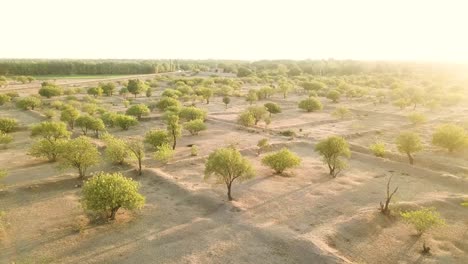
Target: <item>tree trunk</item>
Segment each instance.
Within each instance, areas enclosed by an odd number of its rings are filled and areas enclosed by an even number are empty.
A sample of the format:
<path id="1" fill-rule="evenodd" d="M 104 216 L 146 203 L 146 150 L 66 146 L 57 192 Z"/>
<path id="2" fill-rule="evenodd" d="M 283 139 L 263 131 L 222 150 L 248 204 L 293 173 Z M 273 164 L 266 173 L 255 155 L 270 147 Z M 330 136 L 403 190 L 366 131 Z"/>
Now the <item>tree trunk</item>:
<path id="1" fill-rule="evenodd" d="M 111 220 L 115 220 L 115 216 L 117 211 L 119 210 L 120 206 L 118 206 L 116 207 L 111 209 L 111 214 L 109 218 Z"/>
<path id="2" fill-rule="evenodd" d="M 140 175 L 141 177 L 142 173 L 142 160 L 140 156 L 138 159 L 138 167 L 139 165 L 138 175 Z"/>
<path id="3" fill-rule="evenodd" d="M 410 153 L 407 153 L 409 160 L 409 162 L 412 166 L 414 162 L 414 160 Z"/>
<path id="4" fill-rule="evenodd" d="M 84 169 L 80 167 L 78 168 L 79 172 L 79 178 L 82 179 L 84 178 L 85 174 Z"/>
<path id="5" fill-rule="evenodd" d="M 227 185 L 228 192 L 227 190 L 228 200 L 230 201 L 234 200 L 233 199 L 231 195 L 231 189 L 232 183 L 230 183 L 228 184 Z"/>
<path id="6" fill-rule="evenodd" d="M 175 150 L 176 146 L 176 138 L 174 134 L 173 139 L 173 144 L 172 149 Z"/>

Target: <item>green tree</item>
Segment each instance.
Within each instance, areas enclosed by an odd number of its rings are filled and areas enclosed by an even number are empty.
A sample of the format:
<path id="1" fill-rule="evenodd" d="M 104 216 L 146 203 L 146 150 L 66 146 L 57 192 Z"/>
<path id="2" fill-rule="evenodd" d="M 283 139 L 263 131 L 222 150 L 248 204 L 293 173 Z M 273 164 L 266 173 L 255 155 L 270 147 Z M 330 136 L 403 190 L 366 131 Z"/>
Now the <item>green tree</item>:
<path id="1" fill-rule="evenodd" d="M 42 103 L 40 99 L 36 97 L 32 96 L 28 96 L 30 97 L 25 97 L 20 99 L 16 102 L 16 106 L 21 109 L 26 110 L 30 109 L 33 110 L 37 107 L 39 107 Z"/>
<path id="2" fill-rule="evenodd" d="M 407 155 L 409 160 L 409 163 L 412 165 L 414 161 L 412 154 L 416 152 L 421 151 L 423 148 L 421 141 L 421 140 L 418 134 L 411 132 L 403 132 L 397 137 L 396 142 L 398 151 Z"/>
<path id="3" fill-rule="evenodd" d="M 319 111 L 317 110 L 322 110 L 323 107 L 321 102 L 317 99 L 313 97 L 306 99 L 299 102 L 299 108 L 304 110 L 308 112 Z"/>
<path id="4" fill-rule="evenodd" d="M 337 136 L 331 136 L 319 142 L 315 147 L 315 151 L 319 153 L 322 157 L 324 162 L 328 165 L 330 176 L 336 177 L 346 166 L 346 162 L 340 158 L 343 157 L 350 158 L 351 154 L 349 147 L 349 145 L 345 139 L 341 137 Z"/>
<path id="5" fill-rule="evenodd" d="M 147 88 L 145 84 L 141 80 L 137 79 L 132 79 L 128 81 L 127 89 L 130 93 L 134 94 L 135 98 L 136 98 L 137 95 L 145 91 L 146 91 Z"/>
<path id="6" fill-rule="evenodd" d="M 189 121 L 185 123 L 184 122 L 183 128 L 188 131 L 189 131 L 191 135 L 198 135 L 199 133 L 200 132 L 207 129 L 206 124 L 200 119 L 197 119 Z"/>
<path id="7" fill-rule="evenodd" d="M 225 109 L 229 108 L 228 107 L 228 105 L 231 101 L 231 100 L 229 96 L 224 96 L 222 99 L 222 101 L 225 105 Z"/>
<path id="8" fill-rule="evenodd" d="M 120 208 L 122 208 L 130 210 L 142 208 L 145 202 L 145 198 L 138 192 L 139 184 L 135 181 L 129 178 L 124 177 L 121 173 L 107 173 L 101 172 L 89 180 L 84 183 L 82 191 L 83 195 L 82 202 L 84 208 L 93 211 L 103 211 L 108 213 L 110 220 L 114 220 L 117 212 Z"/>
<path id="9" fill-rule="evenodd" d="M 143 141 L 137 138 L 133 138 L 135 139 L 131 139 L 126 142 L 129 152 L 133 158 L 137 160 L 138 164 L 138 175 L 142 175 L 142 162 L 145 156 L 144 146 Z"/>
<path id="10" fill-rule="evenodd" d="M 115 125 L 116 125 L 122 129 L 124 130 L 128 130 L 131 126 L 134 126 L 138 125 L 138 122 L 136 118 L 135 117 L 122 114 L 117 114 L 115 117 Z"/>
<path id="11" fill-rule="evenodd" d="M 196 107 L 192 106 L 188 107 L 183 107 L 180 109 L 179 116 L 182 119 L 188 121 L 196 120 L 198 119 L 203 121 L 204 120 L 205 120 L 207 113 L 206 111 Z"/>
<path id="12" fill-rule="evenodd" d="M 173 107 L 180 108 L 181 104 L 179 101 L 173 98 L 167 97 L 162 97 L 158 103 L 157 102 L 156 107 L 161 111 L 166 111 L 168 108 Z"/>
<path id="13" fill-rule="evenodd" d="M 67 141 L 64 147 L 65 151 L 61 154 L 61 158 L 60 160 L 62 167 L 67 168 L 74 168 L 78 169 L 79 175 L 80 178 L 84 178 L 86 174 L 87 169 L 92 166 L 98 164 L 100 161 L 100 154 L 96 146 L 91 142 L 89 138 L 82 136 Z"/>
<path id="14" fill-rule="evenodd" d="M 100 85 L 100 86 L 104 94 L 106 94 L 108 96 L 112 96 L 115 91 L 116 87 L 114 83 L 110 82 L 107 83 L 103 84 Z"/>
<path id="15" fill-rule="evenodd" d="M 209 104 L 210 100 L 210 98 L 211 98 L 213 94 L 213 90 L 209 88 L 208 88 L 205 87 L 200 89 L 200 95 L 206 100 L 206 104 Z"/>
<path id="16" fill-rule="evenodd" d="M 327 86 L 323 83 L 318 81 L 312 81 L 308 82 L 304 82 L 300 85 L 304 88 L 303 89 L 309 92 L 312 91 L 317 91 L 322 90 Z"/>
<path id="17" fill-rule="evenodd" d="M 251 113 L 254 118 L 254 124 L 257 125 L 259 121 L 263 120 L 268 116 L 269 112 L 268 112 L 266 107 L 264 106 L 252 106 L 248 108 L 247 107 L 247 111 Z"/>
<path id="18" fill-rule="evenodd" d="M 67 151 L 66 147 L 67 139 L 61 139 L 53 140 L 41 139 L 34 142 L 31 147 L 28 153 L 32 156 L 38 158 L 47 158 L 51 162 L 55 161 L 61 156 L 64 151 Z"/>
<path id="19" fill-rule="evenodd" d="M 78 110 L 71 106 L 67 106 L 69 107 L 65 107 L 61 112 L 60 120 L 64 122 L 67 122 L 70 128 L 73 130 L 76 119 L 80 116 L 80 112 Z"/>
<path id="20" fill-rule="evenodd" d="M 385 155 L 386 150 L 385 149 L 385 144 L 381 142 L 377 142 L 371 145 L 370 144 L 370 149 L 375 156 L 380 157 L 384 157 Z"/>
<path id="21" fill-rule="evenodd" d="M 268 166 L 274 170 L 276 174 L 282 174 L 284 170 L 295 167 L 300 165 L 301 161 L 301 160 L 297 155 L 290 151 L 286 148 L 284 148 L 279 151 L 272 154 L 270 154 L 262 158 L 262 163 L 267 166 Z"/>
<path id="22" fill-rule="evenodd" d="M 250 111 L 243 111 L 239 116 L 237 122 L 241 125 L 246 127 L 250 127 L 254 125 L 255 123 L 255 119 L 253 115 Z"/>
<path id="23" fill-rule="evenodd" d="M 241 181 L 249 179 L 255 177 L 255 172 L 250 162 L 244 157 L 241 154 L 238 150 L 232 147 L 225 148 L 221 148 L 216 150 L 210 154 L 205 164 L 205 179 L 210 178 L 213 174 L 219 182 L 226 184 L 227 190 L 227 194 L 229 201 L 233 200 L 231 193 L 232 184 L 236 180 Z"/>
<path id="24" fill-rule="evenodd" d="M 67 139 L 69 138 L 71 134 L 67 129 L 66 124 L 62 122 L 50 121 L 46 121 L 32 126 L 31 131 L 31 136 L 39 136 L 45 139 L 50 141 L 54 141 L 58 139 Z"/>
<path id="25" fill-rule="evenodd" d="M 80 116 L 76 119 L 75 123 L 77 127 L 81 128 L 82 131 L 84 135 L 87 135 L 88 130 L 91 130 L 95 121 L 95 118 L 87 114 L 85 114 Z"/>
<path id="26" fill-rule="evenodd" d="M 99 85 L 98 87 L 94 87 L 88 88 L 87 92 L 90 96 L 91 95 L 95 97 L 102 96 L 103 92 L 103 90 Z"/>
<path id="27" fill-rule="evenodd" d="M 453 124 L 445 124 L 438 127 L 434 133 L 432 139 L 432 143 L 436 146 L 442 147 L 447 149 L 450 153 L 455 150 L 459 150 L 468 147 L 468 134 L 464 128 L 460 126 Z"/>
<path id="28" fill-rule="evenodd" d="M 165 144 L 169 143 L 170 140 L 168 132 L 164 130 L 158 130 L 153 130 L 149 131 L 145 134 L 145 138 L 144 142 L 149 144 L 154 148 L 156 149 L 161 146 Z"/>
<path id="29" fill-rule="evenodd" d="M 106 160 L 112 163 L 118 164 L 122 165 L 129 156 L 129 151 L 125 141 L 114 136 L 108 133 L 107 133 L 102 136 L 102 139 L 105 143 L 106 147 L 104 152 L 104 156 Z"/>
<path id="30" fill-rule="evenodd" d="M 152 88 L 148 87 L 146 91 L 146 97 L 148 97 L 148 98 L 152 96 Z"/>
<path id="31" fill-rule="evenodd" d="M 18 124 L 17 120 L 12 118 L 0 118 L 0 131 L 5 133 L 9 133 L 13 131 L 17 128 Z"/>
<path id="32" fill-rule="evenodd" d="M 178 139 L 181 135 L 181 126 L 179 122 L 179 118 L 178 116 L 174 114 L 170 114 L 167 118 L 167 130 L 172 140 L 173 144 L 172 148 L 175 149 L 177 142 L 177 137 Z"/>
<path id="33" fill-rule="evenodd" d="M 140 120 L 142 116 L 146 116 L 149 115 L 150 111 L 148 107 L 144 104 L 137 104 L 139 105 L 134 105 L 127 109 L 126 113 L 127 115 L 136 116 L 138 120 Z"/>
<path id="34" fill-rule="evenodd" d="M 248 94 L 246 96 L 246 101 L 250 103 L 250 105 L 254 104 L 252 103 L 258 101 L 258 96 L 255 90 L 251 89 L 253 90 L 249 90 Z"/>
<path id="35" fill-rule="evenodd" d="M 291 83 L 287 82 L 281 82 L 279 86 L 279 89 L 283 95 L 283 98 L 286 99 L 288 92 L 292 90 L 293 86 Z"/>
<path id="36" fill-rule="evenodd" d="M 267 102 L 269 103 L 265 103 L 264 105 L 269 113 L 270 117 L 271 117 L 272 113 L 273 114 L 281 113 L 282 111 L 281 107 L 277 104 L 272 102 Z"/>

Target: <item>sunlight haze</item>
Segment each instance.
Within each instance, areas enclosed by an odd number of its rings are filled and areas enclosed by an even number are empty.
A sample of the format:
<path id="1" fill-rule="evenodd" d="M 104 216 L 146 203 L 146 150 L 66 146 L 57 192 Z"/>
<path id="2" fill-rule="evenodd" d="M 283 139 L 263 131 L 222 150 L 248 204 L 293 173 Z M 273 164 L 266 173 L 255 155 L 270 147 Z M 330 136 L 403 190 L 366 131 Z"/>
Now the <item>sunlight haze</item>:
<path id="1" fill-rule="evenodd" d="M 3 0 L 0 20 L 3 30 L 0 52 L 0 58 L 123 58 L 146 59 L 182 58 L 187 59 L 242 59 L 248 60 L 271 59 L 316 59 L 401 60 L 448 61 L 468 62 L 468 36 L 465 31 L 468 21 L 466 1 L 338 1 L 305 1 L 298 0 L 278 1 L 242 0 L 234 1 L 208 0 L 192 1 L 186 0 L 164 1 L 135 0 L 131 1 L 61 1 Z"/>

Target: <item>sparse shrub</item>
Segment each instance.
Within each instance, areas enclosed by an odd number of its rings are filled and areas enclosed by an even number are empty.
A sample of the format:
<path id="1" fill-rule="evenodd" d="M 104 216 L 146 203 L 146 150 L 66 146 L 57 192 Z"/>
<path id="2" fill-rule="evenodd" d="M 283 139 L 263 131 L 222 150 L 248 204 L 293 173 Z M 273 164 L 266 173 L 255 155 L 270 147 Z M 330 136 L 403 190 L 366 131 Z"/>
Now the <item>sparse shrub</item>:
<path id="1" fill-rule="evenodd" d="M 135 117 L 122 114 L 117 114 L 115 117 L 115 125 L 116 125 L 122 129 L 124 130 L 128 130 L 131 126 L 135 126 L 138 125 L 138 122 Z"/>
<path id="2" fill-rule="evenodd" d="M 164 130 L 158 130 L 153 130 L 149 131 L 146 133 L 144 142 L 149 144 L 155 149 L 167 143 L 169 143 L 170 139 L 169 138 L 168 132 Z"/>
<path id="3" fill-rule="evenodd" d="M 0 94 L 0 106 L 4 105 L 6 103 L 11 101 L 11 97 L 6 94 Z"/>
<path id="4" fill-rule="evenodd" d="M 268 166 L 274 170 L 276 174 L 282 174 L 284 170 L 295 167 L 300 165 L 301 159 L 295 154 L 290 151 L 286 148 L 284 148 L 279 151 L 275 153 L 271 154 L 268 155 L 262 158 L 262 164 Z"/>
<path id="5" fill-rule="evenodd" d="M 390 176 L 387 183 L 386 190 L 386 196 L 385 203 L 380 202 L 380 209 L 383 214 L 388 215 L 390 214 L 390 210 L 389 205 L 394 195 L 398 190 L 398 187 L 397 187 L 392 191 L 394 192 L 390 192 L 390 185 L 392 177 L 393 176 Z"/>
<path id="6" fill-rule="evenodd" d="M 180 108 L 180 104 L 181 105 L 179 101 L 173 98 L 167 97 L 162 97 L 156 106 L 160 111 L 165 111 L 170 107 L 175 107 Z"/>
<path id="7" fill-rule="evenodd" d="M 347 108 L 343 107 L 339 107 L 332 113 L 332 117 L 333 116 L 337 118 L 342 119 L 342 120 L 347 118 L 351 116 L 351 112 Z"/>
<path id="8" fill-rule="evenodd" d="M 48 98 L 54 97 L 55 96 L 59 96 L 63 94 L 63 89 L 59 87 L 54 85 L 55 86 L 43 86 L 39 89 L 38 93 L 42 96 Z"/>
<path id="9" fill-rule="evenodd" d="M 296 135 L 296 133 L 294 131 L 290 130 L 286 130 L 284 131 L 280 131 L 279 134 L 283 136 L 290 137 L 295 137 Z"/>
<path id="10" fill-rule="evenodd" d="M 10 135 L 9 135 L 2 131 L 0 131 L 0 145 L 2 145 L 4 149 L 5 147 L 6 149 L 7 144 L 11 143 L 13 141 L 13 137 Z"/>
<path id="11" fill-rule="evenodd" d="M 36 97 L 32 96 L 28 96 L 30 97 L 25 97 L 20 99 L 16 102 L 16 106 L 21 109 L 26 110 L 30 109 L 33 110 L 37 107 L 39 107 L 42 103 L 40 99 Z"/>
<path id="12" fill-rule="evenodd" d="M 434 133 L 432 139 L 432 143 L 436 146 L 443 147 L 441 148 L 446 148 L 449 152 L 453 152 L 455 150 L 459 150 L 468 147 L 468 134 L 463 127 L 453 124 L 446 124 L 438 127 Z"/>
<path id="13" fill-rule="evenodd" d="M 418 134 L 411 132 L 403 132 L 397 137 L 396 142 L 398 151 L 407 155 L 409 160 L 409 162 L 411 165 L 414 163 L 414 159 L 412 155 L 414 153 L 422 150 L 423 146 L 422 145 L 421 140 Z"/>
<path id="14" fill-rule="evenodd" d="M 246 127 L 250 127 L 254 125 L 255 123 L 255 119 L 252 113 L 248 111 L 243 111 L 239 116 L 237 122 L 241 125 Z"/>
<path id="15" fill-rule="evenodd" d="M 370 144 L 370 149 L 375 156 L 378 157 L 384 157 L 386 152 L 385 145 L 385 144 L 381 142 L 377 142 L 371 145 Z"/>
<path id="16" fill-rule="evenodd" d="M 242 181 L 255 177 L 255 172 L 250 162 L 244 157 L 241 154 L 238 150 L 233 147 L 228 147 L 226 148 L 221 148 L 216 150 L 210 154 L 205 164 L 205 179 L 209 178 L 213 175 L 217 178 L 218 182 L 225 183 L 227 188 L 227 194 L 229 201 L 233 200 L 231 193 L 231 189 L 233 182 L 237 180 Z"/>
<path id="17" fill-rule="evenodd" d="M 198 156 L 198 147 L 196 145 L 192 145 L 191 148 L 191 156 Z"/>
<path id="18" fill-rule="evenodd" d="M 331 102 L 337 103 L 339 100 L 341 96 L 340 92 L 336 90 L 330 90 L 332 91 L 328 92 L 327 97 L 329 99 L 333 101 Z"/>
<path id="19" fill-rule="evenodd" d="M 323 107 L 320 101 L 316 98 L 312 97 L 301 101 L 299 103 L 299 108 L 304 110 L 308 112 L 312 112 L 320 110 L 322 110 Z"/>
<path id="20" fill-rule="evenodd" d="M 260 153 L 266 149 L 270 146 L 267 138 L 262 138 L 264 139 L 259 140 L 257 144 L 258 149 L 257 150 L 257 156 L 261 154 Z"/>
<path id="21" fill-rule="evenodd" d="M 60 120 L 64 122 L 67 122 L 69 126 L 72 130 L 74 129 L 74 125 L 76 120 L 80 115 L 79 111 L 73 107 L 72 106 L 68 106 L 64 108 L 61 113 Z"/>
<path id="22" fill-rule="evenodd" d="M 199 119 L 200 120 L 204 121 L 206 117 L 207 113 L 205 110 L 195 107 L 191 106 L 189 107 L 183 107 L 180 109 L 179 116 L 182 119 L 186 121 L 190 121 Z"/>
<path id="23" fill-rule="evenodd" d="M 5 133 L 9 133 L 14 131 L 17 128 L 18 124 L 16 119 L 10 118 L 0 118 L 0 131 Z"/>
<path id="24" fill-rule="evenodd" d="M 225 109 L 229 108 L 228 107 L 228 105 L 231 101 L 230 97 L 226 96 L 224 96 L 222 100 L 225 105 Z"/>
<path id="25" fill-rule="evenodd" d="M 165 143 L 160 146 L 158 146 L 154 155 L 154 159 L 161 162 L 165 164 L 166 163 L 170 161 L 174 155 L 174 151 L 171 146 L 167 143 Z"/>
<path id="26" fill-rule="evenodd" d="M 63 152 L 67 150 L 65 147 L 68 140 L 64 139 L 50 140 L 45 139 L 41 139 L 39 140 L 34 142 L 31 147 L 28 153 L 30 155 L 37 158 L 47 158 L 50 162 L 54 162 L 55 161 L 60 157 Z"/>
<path id="27" fill-rule="evenodd" d="M 44 115 L 45 115 L 47 119 L 51 119 L 56 116 L 56 112 L 52 109 L 48 109 L 44 111 Z"/>
<path id="28" fill-rule="evenodd" d="M 413 113 L 408 116 L 409 121 L 414 125 L 417 125 L 422 124 L 427 122 L 427 120 L 426 116 L 420 113 Z"/>
<path id="29" fill-rule="evenodd" d="M 130 210 L 142 208 L 145 202 L 145 198 L 138 192 L 139 184 L 133 180 L 125 177 L 119 173 L 105 173 L 101 172 L 89 180 L 85 182 L 82 191 L 83 195 L 82 202 L 84 208 L 93 211 L 103 211 L 108 213 L 109 219 L 114 220 L 117 212 L 121 208 Z"/>
<path id="30" fill-rule="evenodd" d="M 88 88 L 87 93 L 90 95 L 95 96 L 93 97 L 102 96 L 103 92 L 102 88 L 100 87 L 90 87 L 92 88 Z"/>
<path id="31" fill-rule="evenodd" d="M 349 145 L 345 139 L 341 137 L 337 136 L 331 136 L 319 142 L 315 147 L 315 151 L 319 153 L 322 157 L 324 161 L 328 166 L 330 175 L 336 177 L 346 166 L 346 162 L 339 157 L 344 157 L 349 158 L 351 154 L 349 147 Z"/>
<path id="32" fill-rule="evenodd" d="M 137 138 L 134 138 L 129 140 L 126 143 L 128 149 L 131 156 L 132 157 L 137 160 L 138 164 L 138 175 L 142 175 L 142 160 L 143 160 L 145 156 L 144 146 L 143 141 Z"/>
<path id="33" fill-rule="evenodd" d="M 275 114 L 283 112 L 282 111 L 281 107 L 278 104 L 270 102 L 268 103 L 263 104 L 269 113 L 271 117 L 271 114 Z"/>

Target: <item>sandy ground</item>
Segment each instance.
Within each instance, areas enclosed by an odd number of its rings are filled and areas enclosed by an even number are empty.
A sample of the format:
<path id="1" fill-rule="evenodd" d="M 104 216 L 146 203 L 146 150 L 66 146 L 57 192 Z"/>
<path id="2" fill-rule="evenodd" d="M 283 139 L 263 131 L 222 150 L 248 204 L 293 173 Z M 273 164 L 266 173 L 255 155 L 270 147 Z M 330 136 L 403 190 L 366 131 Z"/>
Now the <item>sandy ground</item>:
<path id="1" fill-rule="evenodd" d="M 441 151 L 429 147 L 416 156 L 417 163 L 413 166 L 392 156 L 385 159 L 375 157 L 364 151 L 377 135 L 395 153 L 393 141 L 398 131 L 394 127 L 408 127 L 407 112 L 394 111 L 393 106 L 371 108 L 362 102 L 350 100 L 333 105 L 324 99 L 325 108 L 321 112 L 305 113 L 293 106 L 298 97 L 294 95 L 283 101 L 279 96 L 271 99 L 283 105 L 283 113 L 274 115 L 272 123 L 266 130 L 261 122 L 257 129 L 243 129 L 235 124 L 236 115 L 249 105 L 241 98 L 234 98 L 226 111 L 220 97 L 212 98 L 210 105 L 198 104 L 209 111 L 207 123 L 208 129 L 197 136 L 190 136 L 186 131 L 178 143 L 175 158 L 165 166 L 153 160 L 149 148 L 144 163 L 144 173 L 142 177 L 135 176 L 134 165 L 114 166 L 103 163 L 90 171 L 120 171 L 140 182 L 148 203 L 138 212 L 119 211 L 116 222 L 110 223 L 90 223 L 80 205 L 80 188 L 75 171 L 58 171 L 55 164 L 32 158 L 26 154 L 32 141 L 27 130 L 23 130 L 13 133 L 15 140 L 8 149 L 0 150 L 1 165 L 10 172 L 4 181 L 7 185 L 0 193 L 0 208 L 6 213 L 2 222 L 0 263 L 7 263 L 468 263 L 468 209 L 460 206 L 461 201 L 468 198 L 468 180 L 462 173 L 450 174 L 442 165 L 448 163 L 466 167 L 467 159 L 465 153 L 455 156 L 444 155 Z M 256 167 L 256 178 L 233 186 L 233 203 L 227 201 L 225 187 L 210 180 L 203 180 L 204 160 L 216 148 L 234 143 Z M 348 136 L 354 149 L 347 169 L 335 179 L 329 176 L 320 158 L 313 150 L 316 141 L 331 134 Z M 272 170 L 260 164 L 261 156 L 256 155 L 256 142 L 262 138 L 268 138 L 274 145 L 270 152 L 285 146 L 302 157 L 302 166 L 289 171 L 286 176 L 273 175 Z M 403 223 L 397 215 L 398 211 L 422 207 L 436 207 L 448 224 L 417 237 L 413 228 Z M 122 137 L 143 135 L 150 129 L 166 127 L 159 118 L 159 113 L 155 112 L 138 126 L 127 131 L 111 129 L 112 134 Z M 400 186 L 393 205 L 394 217 L 385 217 L 378 212 L 378 206 L 385 196 L 385 184 L 389 176 L 393 174 L 393 186 Z M 23 127 L 43 120 L 39 115 L 12 109 L 3 106 L 0 115 L 18 118 Z M 445 111 L 426 124 L 415 128 L 426 136 L 424 140 L 428 144 L 428 133 L 443 119 L 457 118 L 460 111 Z M 338 120 L 330 115 L 335 107 L 343 104 L 355 111 L 352 119 Z M 118 96 L 111 98 L 102 98 L 100 104 L 118 111 L 125 111 Z M 419 252 L 425 240 L 431 247 L 432 256 L 422 256 Z M 283 130 L 293 130 L 299 136 L 293 139 L 279 135 Z M 190 143 L 199 146 L 199 156 L 190 156 Z M 142 102 L 149 99 L 141 97 L 136 100 Z"/>

